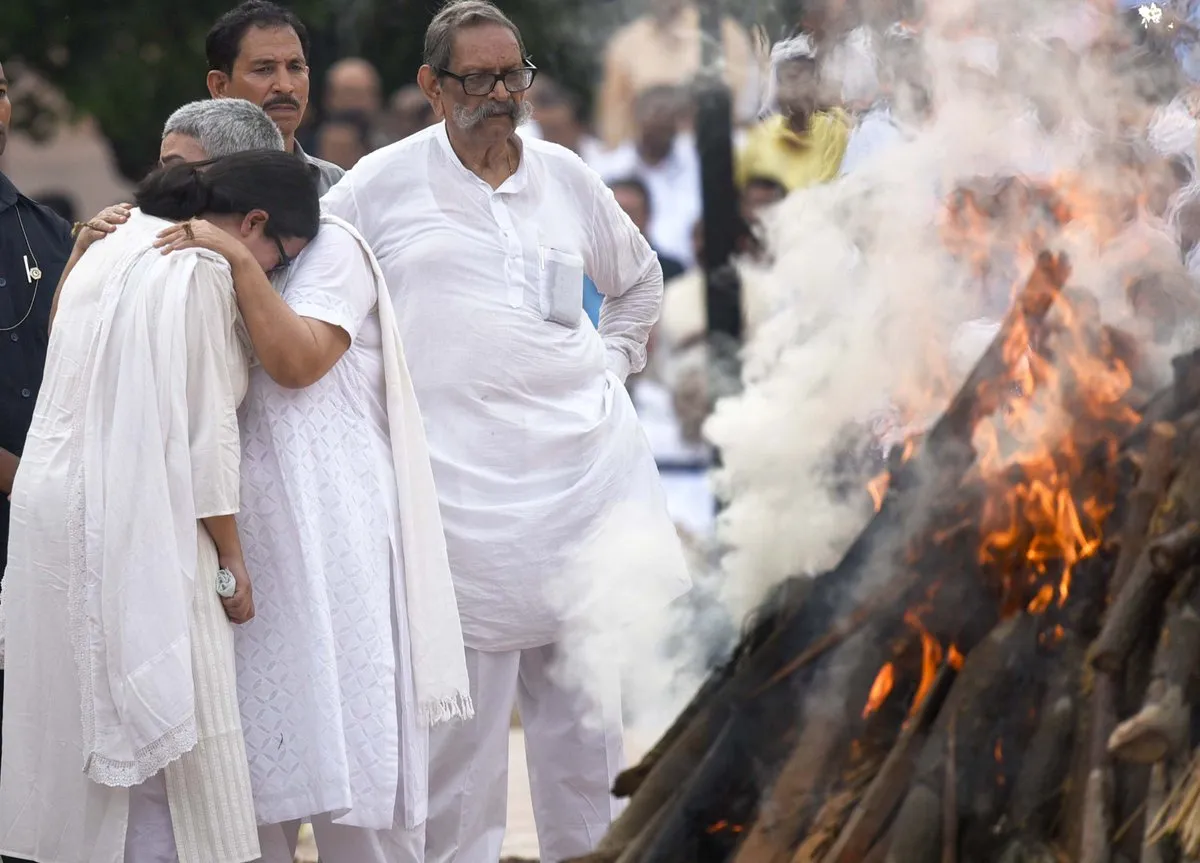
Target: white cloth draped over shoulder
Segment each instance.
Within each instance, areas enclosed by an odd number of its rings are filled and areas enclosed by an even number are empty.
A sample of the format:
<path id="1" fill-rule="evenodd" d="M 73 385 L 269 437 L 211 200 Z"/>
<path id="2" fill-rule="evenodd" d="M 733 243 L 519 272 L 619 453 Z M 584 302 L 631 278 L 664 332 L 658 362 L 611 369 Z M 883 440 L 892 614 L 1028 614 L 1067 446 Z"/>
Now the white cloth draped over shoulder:
<path id="1" fill-rule="evenodd" d="M 326 215 L 316 238 L 299 255 L 279 288 L 295 314 L 335 325 L 350 335 L 352 345 L 324 377 L 304 389 L 288 389 L 272 381 L 263 368 L 255 367 L 241 415 L 243 451 L 243 542 L 248 566 L 255 580 L 257 617 L 237 632 L 238 682 L 259 823 L 272 824 L 328 813 L 338 825 L 377 830 L 392 829 L 397 810 L 409 829 L 426 819 L 427 726 L 472 716 L 462 636 L 424 430 L 386 286 L 370 251 L 352 226 Z"/>
<path id="2" fill-rule="evenodd" d="M 648 540 L 664 551 L 638 575 L 646 604 L 683 594 L 691 583 L 646 439 L 623 381 L 645 365 L 647 338 L 662 305 L 662 274 L 656 256 L 597 174 L 566 148 L 538 140 L 520 140 L 521 160 L 514 174 L 494 191 L 457 159 L 443 122 L 366 156 L 322 200 L 323 209 L 352 223 L 371 246 L 387 279 L 426 429 L 466 645 L 484 651 L 520 650 L 559 641 L 566 621 L 585 612 L 577 602 L 616 581 L 598 574 L 595 560 L 580 562 L 586 546 L 617 548 Z M 585 272 L 605 296 L 597 329 L 588 324 L 581 305 Z M 640 537 L 605 530 L 617 509 L 636 513 Z M 630 600 L 620 609 L 634 615 L 646 606 Z"/>
<path id="3" fill-rule="evenodd" d="M 245 384 L 247 357 L 235 331 L 236 311 L 228 265 L 208 252 L 189 252 L 163 257 L 151 244 L 165 222 L 136 211 L 128 223 L 84 255 L 64 287 L 38 402 L 13 492 L 9 566 L 4 585 L 6 704 L 3 772 L 0 776 L 0 851 L 52 863 L 120 863 L 128 817 L 128 788 L 166 769 L 194 799 L 171 801 L 193 833 L 178 837 L 181 860 L 233 862 L 254 859 L 258 851 L 233 683 L 233 647 L 227 621 L 197 618 L 196 591 L 213 591 L 212 574 L 197 573 L 198 560 L 212 544 L 197 520 L 238 511 L 239 453 L 236 406 Z M 182 813 L 190 805 L 221 811 L 227 843 L 209 846 L 203 812 Z"/>

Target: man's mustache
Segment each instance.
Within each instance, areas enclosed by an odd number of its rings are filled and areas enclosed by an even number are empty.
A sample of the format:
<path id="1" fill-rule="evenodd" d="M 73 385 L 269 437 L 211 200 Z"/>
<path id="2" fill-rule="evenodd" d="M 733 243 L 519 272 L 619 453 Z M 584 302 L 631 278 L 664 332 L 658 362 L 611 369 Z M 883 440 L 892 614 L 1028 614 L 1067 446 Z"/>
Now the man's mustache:
<path id="1" fill-rule="evenodd" d="M 284 95 L 268 99 L 263 106 L 263 110 L 268 110 L 274 107 L 281 106 L 287 106 L 299 110 L 300 106 L 299 102 L 293 97 Z"/>
<path id="2" fill-rule="evenodd" d="M 460 127 L 468 129 L 489 118 L 503 116 L 509 117 L 518 125 L 527 120 L 532 113 L 532 106 L 524 102 L 518 103 L 514 98 L 504 101 L 498 101 L 490 100 L 473 109 L 467 109 L 461 106 L 455 106 L 455 118 Z"/>

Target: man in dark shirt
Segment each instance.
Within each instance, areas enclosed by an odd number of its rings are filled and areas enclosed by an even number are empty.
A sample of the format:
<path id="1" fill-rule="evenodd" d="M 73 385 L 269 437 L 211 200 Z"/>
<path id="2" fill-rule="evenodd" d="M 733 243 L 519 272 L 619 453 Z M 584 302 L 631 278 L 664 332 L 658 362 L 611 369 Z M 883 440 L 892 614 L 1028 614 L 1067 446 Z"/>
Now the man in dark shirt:
<path id="1" fill-rule="evenodd" d="M 32 417 L 46 357 L 49 315 L 54 292 L 72 247 L 71 226 L 52 211 L 21 194 L 7 177 L 0 171 L 0 553 L 0 576 L 6 561 L 9 508 L 8 500 L 15 470 Z M 6 76 L 0 65 L 0 156 L 4 152 L 11 113 Z"/>
<path id="2" fill-rule="evenodd" d="M 0 171 L 0 579 L 6 565 L 9 521 L 9 497 L 16 468 L 31 421 L 46 359 L 49 315 L 54 292 L 72 248 L 71 225 L 47 208 L 19 193 L 13 183 Z M 11 114 L 7 79 L 0 65 L 0 156 L 4 153 Z M 0 716 L 3 709 L 3 674 L 0 670 Z"/>

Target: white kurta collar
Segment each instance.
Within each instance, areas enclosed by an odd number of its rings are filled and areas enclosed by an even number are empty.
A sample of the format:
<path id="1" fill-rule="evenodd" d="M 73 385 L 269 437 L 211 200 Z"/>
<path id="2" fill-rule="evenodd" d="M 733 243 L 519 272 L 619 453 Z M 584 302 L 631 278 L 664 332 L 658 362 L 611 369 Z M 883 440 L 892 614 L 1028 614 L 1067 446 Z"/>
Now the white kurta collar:
<path id="1" fill-rule="evenodd" d="M 529 169 L 526 158 L 523 139 L 518 135 L 514 135 L 519 155 L 517 170 L 497 188 L 493 190 L 484 180 L 465 166 L 453 147 L 448 134 L 447 121 L 443 120 L 438 126 L 436 136 L 446 156 L 456 170 L 468 180 L 483 187 L 490 194 L 517 194 L 523 191 L 528 184 Z"/>

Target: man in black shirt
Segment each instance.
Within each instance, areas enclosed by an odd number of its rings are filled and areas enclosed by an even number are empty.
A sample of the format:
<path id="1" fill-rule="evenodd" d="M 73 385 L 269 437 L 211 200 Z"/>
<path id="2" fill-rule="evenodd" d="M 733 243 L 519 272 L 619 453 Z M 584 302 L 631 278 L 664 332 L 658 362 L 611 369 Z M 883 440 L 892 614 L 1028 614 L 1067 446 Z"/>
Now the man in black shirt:
<path id="1" fill-rule="evenodd" d="M 11 181 L 0 171 L 0 579 L 6 564 L 9 521 L 9 500 L 13 479 L 31 421 L 46 359 L 49 317 L 53 295 L 72 247 L 71 225 L 47 208 L 20 194 Z M 0 65 L 0 155 L 4 153 L 11 114 L 7 79 Z M 3 709 L 3 674 L 0 670 L 0 717 Z"/>

